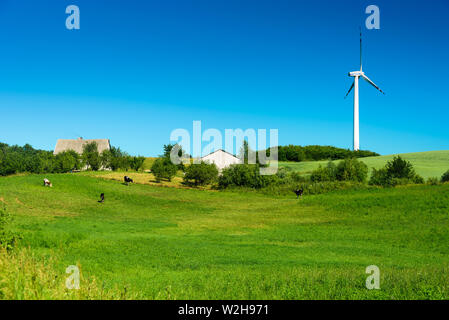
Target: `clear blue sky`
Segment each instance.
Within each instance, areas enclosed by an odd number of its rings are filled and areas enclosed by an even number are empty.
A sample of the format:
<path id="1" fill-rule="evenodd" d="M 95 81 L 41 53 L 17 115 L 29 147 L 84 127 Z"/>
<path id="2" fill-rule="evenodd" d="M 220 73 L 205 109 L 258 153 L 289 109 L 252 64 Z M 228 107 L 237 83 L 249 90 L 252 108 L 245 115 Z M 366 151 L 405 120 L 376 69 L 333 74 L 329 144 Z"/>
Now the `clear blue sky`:
<path id="1" fill-rule="evenodd" d="M 250 128 L 279 129 L 279 144 L 330 145 L 352 148 L 352 98 L 342 99 L 352 82 L 346 73 L 357 69 L 359 59 L 358 26 L 364 25 L 366 5 L 377 4 L 381 12 L 381 30 L 364 30 L 364 72 L 387 93 L 383 96 L 365 82 L 361 83 L 360 102 L 361 147 L 383 154 L 448 149 L 449 89 L 449 1 L 365 1 L 161 0 L 153 1 L 131 0 L 0 0 L 0 141 L 10 144 L 30 144 L 37 148 L 52 150 L 58 138 L 110 138 L 112 144 L 134 154 L 153 156 L 162 153 L 162 145 L 169 142 L 170 131 L 177 128 L 192 129 L 192 120 L 202 120 L 203 129 Z M 81 30 L 65 29 L 65 7 L 71 4 L 79 5 L 81 12 Z"/>

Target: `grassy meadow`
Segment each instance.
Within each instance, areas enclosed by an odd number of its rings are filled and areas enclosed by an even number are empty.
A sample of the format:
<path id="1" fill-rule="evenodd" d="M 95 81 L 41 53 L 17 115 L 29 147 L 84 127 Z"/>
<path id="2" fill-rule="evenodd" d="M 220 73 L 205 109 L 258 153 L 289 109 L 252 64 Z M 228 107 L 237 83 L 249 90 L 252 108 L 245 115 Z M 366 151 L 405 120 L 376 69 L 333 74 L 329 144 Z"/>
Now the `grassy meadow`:
<path id="1" fill-rule="evenodd" d="M 402 158 L 412 163 L 417 173 L 426 179 L 432 177 L 441 177 L 441 175 L 449 169 L 449 150 L 444 150 L 442 151 L 436 151 L 413 153 L 399 154 Z M 287 167 L 304 174 L 309 174 L 320 165 L 325 166 L 329 161 L 306 161 L 304 162 L 280 162 L 278 167 Z M 384 156 L 360 158 L 359 160 L 363 161 L 369 168 L 371 173 L 372 168 L 378 169 L 384 167 L 387 162 L 388 161 L 392 160 L 395 155 L 387 155 Z M 338 163 L 339 160 L 333 161 Z"/>
<path id="2" fill-rule="evenodd" d="M 125 185 L 121 182 L 89 174 L 55 174 L 45 176 L 53 182 L 53 188 L 44 188 L 41 183 L 45 175 L 19 175 L 0 178 L 0 202 L 14 218 L 13 228 L 23 234 L 13 263 L 5 254 L 0 253 L 0 298 L 63 299 L 79 298 L 198 299 L 449 299 L 449 185 L 426 185 L 353 191 L 347 190 L 297 199 L 293 194 L 289 197 L 240 192 L 199 190 L 183 188 L 166 188 L 142 184 Z M 64 290 L 65 270 L 68 265 L 80 265 L 83 278 L 81 293 L 74 295 Z M 366 290 L 365 267 L 377 264 L 381 273 L 381 290 Z M 102 192 L 107 196 L 104 204 L 97 202 Z"/>

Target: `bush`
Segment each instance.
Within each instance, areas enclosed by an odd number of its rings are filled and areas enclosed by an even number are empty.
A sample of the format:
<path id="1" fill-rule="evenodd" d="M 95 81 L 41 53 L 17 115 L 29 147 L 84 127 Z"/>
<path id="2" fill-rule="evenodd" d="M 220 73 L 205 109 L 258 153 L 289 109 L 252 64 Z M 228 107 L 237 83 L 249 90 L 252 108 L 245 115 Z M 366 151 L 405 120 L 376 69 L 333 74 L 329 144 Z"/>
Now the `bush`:
<path id="1" fill-rule="evenodd" d="M 391 181 L 391 186 L 396 187 L 394 186 L 407 185 L 414 184 L 414 180 L 406 178 L 392 178 Z"/>
<path id="2" fill-rule="evenodd" d="M 291 172 L 284 181 L 286 181 L 288 184 L 289 181 L 294 183 L 298 183 L 307 182 L 309 179 L 303 175 L 298 172 Z"/>
<path id="3" fill-rule="evenodd" d="M 210 184 L 217 180 L 218 174 L 218 170 L 215 164 L 211 164 L 203 162 L 199 164 L 193 164 L 186 168 L 184 178 L 184 183 L 191 185 L 200 186 Z"/>
<path id="4" fill-rule="evenodd" d="M 349 181 L 334 181 L 316 182 L 304 181 L 306 182 L 294 183 L 290 183 L 272 184 L 260 190 L 260 192 L 270 195 L 282 195 L 293 196 L 293 191 L 296 189 L 303 189 L 304 195 L 314 195 L 326 193 L 335 191 L 350 190 L 361 190 L 368 189 L 373 187 L 368 186 L 364 183 Z"/>
<path id="5" fill-rule="evenodd" d="M 442 183 L 449 182 L 449 170 L 447 171 L 442 175 L 441 180 Z"/>
<path id="6" fill-rule="evenodd" d="M 336 181 L 337 169 L 337 168 L 333 162 L 329 162 L 326 167 L 319 166 L 318 169 L 314 170 L 311 175 L 310 178 L 312 182 Z"/>
<path id="7" fill-rule="evenodd" d="M 425 182 L 423 177 L 417 174 L 414 175 L 416 176 L 412 179 L 415 184 L 424 184 Z"/>
<path id="8" fill-rule="evenodd" d="M 368 186 L 364 183 L 356 180 L 342 181 L 338 181 L 332 177 L 336 176 L 337 168 L 334 163 L 330 163 L 325 167 L 321 167 L 319 172 L 314 172 L 310 178 L 297 172 L 292 172 L 287 168 L 280 168 L 276 175 L 266 176 L 260 176 L 258 165 L 234 165 L 223 170 L 222 174 L 219 178 L 219 188 L 236 188 L 244 190 L 256 189 L 263 193 L 271 195 L 293 195 L 294 189 L 302 188 L 305 195 L 320 194 L 338 190 L 374 188 Z M 346 174 L 344 168 L 358 166 L 351 162 L 351 165 L 341 166 L 342 175 Z M 362 171 L 361 177 L 365 169 L 360 169 L 356 167 L 355 171 Z M 361 175 L 353 175 L 357 178 Z M 315 178 L 312 177 L 315 173 Z M 324 181 L 317 181 L 321 179 Z"/>
<path id="9" fill-rule="evenodd" d="M 399 157 L 394 157 L 392 161 L 387 162 L 384 168 L 380 169 L 373 169 L 372 175 L 370 179 L 369 184 L 387 187 L 393 187 L 398 185 L 415 184 L 424 184 L 424 179 L 416 173 L 411 163 Z"/>
<path id="10" fill-rule="evenodd" d="M 437 177 L 430 177 L 429 179 L 428 177 L 427 184 L 432 185 L 438 185 L 440 181 L 439 180 Z"/>
<path id="11" fill-rule="evenodd" d="M 336 179 L 340 181 L 346 181 L 365 182 L 368 174 L 368 168 L 366 164 L 354 158 L 348 158 L 340 162 L 339 162 L 336 168 Z"/>
<path id="12" fill-rule="evenodd" d="M 220 188 L 227 188 L 231 186 L 237 186 L 253 188 L 258 189 L 264 187 L 277 180 L 277 175 L 260 175 L 260 166 L 256 164 L 236 164 L 224 169 L 218 180 Z"/>
<path id="13" fill-rule="evenodd" d="M 377 169 L 373 168 L 371 177 L 369 183 L 371 185 L 375 185 L 387 187 L 388 186 L 393 186 L 391 177 L 389 177 L 388 173 L 386 169 L 386 168 Z"/>
<path id="14" fill-rule="evenodd" d="M 176 165 L 172 163 L 170 159 L 165 157 L 161 158 L 159 158 L 155 160 L 151 168 L 151 171 L 155 177 L 157 181 L 160 181 L 161 179 L 165 179 L 169 181 L 176 175 L 178 169 Z"/>
<path id="15" fill-rule="evenodd" d="M 292 169 L 289 167 L 280 167 L 277 172 L 276 174 L 278 178 L 283 179 L 287 178 L 288 176 L 292 174 Z"/>
<path id="16" fill-rule="evenodd" d="M 348 158 L 340 162 L 339 162 L 337 166 L 332 162 L 329 162 L 326 167 L 319 166 L 319 168 L 313 171 L 310 177 L 311 182 L 341 181 L 346 181 L 365 182 L 367 177 L 368 172 L 368 168 L 366 164 L 354 158 Z"/>

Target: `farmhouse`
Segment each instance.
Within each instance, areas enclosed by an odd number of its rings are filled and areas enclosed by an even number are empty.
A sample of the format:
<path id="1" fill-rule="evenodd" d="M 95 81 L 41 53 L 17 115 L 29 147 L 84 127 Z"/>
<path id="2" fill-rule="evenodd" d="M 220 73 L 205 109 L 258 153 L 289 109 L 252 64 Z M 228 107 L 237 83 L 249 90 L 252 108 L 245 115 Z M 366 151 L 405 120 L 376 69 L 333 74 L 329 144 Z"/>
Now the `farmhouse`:
<path id="1" fill-rule="evenodd" d="M 221 149 L 218 150 L 207 155 L 201 158 L 201 161 L 212 163 L 214 163 L 217 167 L 219 171 L 233 164 L 240 164 L 241 162 L 239 158 L 233 155 L 232 154 Z"/>
<path id="2" fill-rule="evenodd" d="M 54 152 L 55 155 L 61 153 L 65 151 L 73 150 L 79 154 L 82 154 L 84 145 L 89 143 L 96 142 L 98 147 L 98 152 L 101 153 L 105 150 L 110 150 L 110 139 L 86 139 L 81 138 L 75 139 L 58 139 L 56 145 Z"/>

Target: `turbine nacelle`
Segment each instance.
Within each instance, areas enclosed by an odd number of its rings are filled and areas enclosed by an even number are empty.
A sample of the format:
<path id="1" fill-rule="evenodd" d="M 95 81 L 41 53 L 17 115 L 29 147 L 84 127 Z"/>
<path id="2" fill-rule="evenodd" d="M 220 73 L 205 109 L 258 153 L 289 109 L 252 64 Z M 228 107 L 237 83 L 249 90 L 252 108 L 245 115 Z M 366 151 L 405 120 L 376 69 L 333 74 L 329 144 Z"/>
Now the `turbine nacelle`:
<path id="1" fill-rule="evenodd" d="M 364 72 L 362 71 L 352 71 L 354 72 L 350 72 L 349 71 L 348 76 L 353 77 L 357 77 L 357 76 L 359 77 L 364 76 Z"/>

